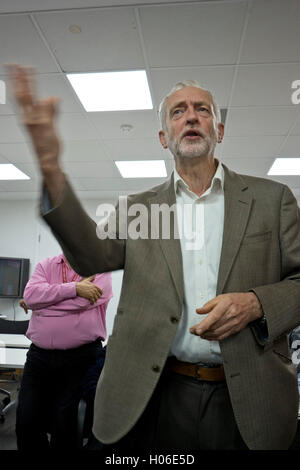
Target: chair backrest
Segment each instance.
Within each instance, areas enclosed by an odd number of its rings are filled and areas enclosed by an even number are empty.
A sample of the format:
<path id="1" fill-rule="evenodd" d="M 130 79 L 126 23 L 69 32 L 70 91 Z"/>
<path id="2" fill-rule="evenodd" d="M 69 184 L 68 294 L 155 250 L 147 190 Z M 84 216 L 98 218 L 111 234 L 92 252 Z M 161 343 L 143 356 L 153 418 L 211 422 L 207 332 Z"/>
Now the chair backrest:
<path id="1" fill-rule="evenodd" d="M 11 320 L 1 319 L 0 317 L 0 334 L 21 334 L 25 335 L 26 332 L 28 328 L 29 322 L 29 320 L 21 321 Z"/>

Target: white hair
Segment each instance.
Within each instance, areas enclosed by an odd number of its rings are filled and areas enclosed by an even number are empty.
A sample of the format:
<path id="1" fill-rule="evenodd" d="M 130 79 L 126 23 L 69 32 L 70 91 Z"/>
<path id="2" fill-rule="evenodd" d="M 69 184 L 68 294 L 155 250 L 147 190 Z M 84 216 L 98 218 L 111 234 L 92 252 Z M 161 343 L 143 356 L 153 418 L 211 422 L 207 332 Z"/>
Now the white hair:
<path id="1" fill-rule="evenodd" d="M 197 81 L 191 80 L 184 80 L 186 81 L 179 82 L 175 84 L 168 94 L 164 97 L 159 106 L 159 116 L 160 122 L 162 129 L 166 129 L 166 106 L 168 98 L 174 93 L 179 90 L 185 87 L 192 87 L 199 88 L 204 91 L 208 92 L 210 94 L 215 115 L 216 115 L 217 124 L 221 121 L 221 117 L 219 108 L 211 92 L 200 85 Z"/>

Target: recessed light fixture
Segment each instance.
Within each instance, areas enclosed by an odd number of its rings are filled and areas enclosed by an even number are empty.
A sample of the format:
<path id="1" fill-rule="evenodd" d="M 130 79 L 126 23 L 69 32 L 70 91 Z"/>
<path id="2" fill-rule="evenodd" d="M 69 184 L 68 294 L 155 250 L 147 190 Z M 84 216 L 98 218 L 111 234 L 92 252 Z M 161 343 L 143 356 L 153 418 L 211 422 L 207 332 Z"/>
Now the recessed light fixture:
<path id="1" fill-rule="evenodd" d="M 121 132 L 127 133 L 131 132 L 133 130 L 133 126 L 129 124 L 124 124 L 120 126 L 120 129 L 123 131 Z"/>
<path id="2" fill-rule="evenodd" d="M 0 180 L 27 180 L 31 178 L 28 176 L 12 164 L 0 164 Z"/>
<path id="3" fill-rule="evenodd" d="M 300 158 L 276 158 L 268 173 L 268 175 L 300 175 Z"/>
<path id="4" fill-rule="evenodd" d="M 165 164 L 165 160 L 147 160 L 143 161 L 137 160 L 139 161 L 116 161 L 115 163 L 123 178 L 145 178 L 166 177 L 167 175 Z"/>
<path id="5" fill-rule="evenodd" d="M 90 112 L 109 111 L 138 110 L 153 109 L 149 87 L 145 70 L 139 70 L 137 71 L 109 72 L 99 73 L 85 73 L 67 74 L 67 77 L 86 111 Z"/>
<path id="6" fill-rule="evenodd" d="M 73 24 L 69 26 L 69 31 L 74 34 L 80 34 L 81 32 L 82 31 L 80 26 L 75 24 Z"/>

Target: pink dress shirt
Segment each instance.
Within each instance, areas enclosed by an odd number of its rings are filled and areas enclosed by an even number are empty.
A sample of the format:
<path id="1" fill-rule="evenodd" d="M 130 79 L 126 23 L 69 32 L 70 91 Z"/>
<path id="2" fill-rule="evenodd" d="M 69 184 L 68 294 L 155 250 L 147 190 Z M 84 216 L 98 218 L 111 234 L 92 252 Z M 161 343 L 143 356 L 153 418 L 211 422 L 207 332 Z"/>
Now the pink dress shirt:
<path id="1" fill-rule="evenodd" d="M 25 303 L 33 310 L 26 336 L 37 346 L 44 349 L 66 349 L 75 348 L 94 341 L 98 338 L 105 339 L 106 335 L 106 323 L 105 318 L 107 305 L 113 295 L 112 288 L 111 273 L 97 274 L 93 282 L 102 289 L 103 294 L 92 306 L 88 299 L 76 295 L 76 282 L 83 279 L 65 264 L 65 256 L 61 255 L 45 259 L 38 263 L 34 272 L 26 286 L 24 293 Z M 66 283 L 63 282 L 63 263 L 65 267 Z"/>

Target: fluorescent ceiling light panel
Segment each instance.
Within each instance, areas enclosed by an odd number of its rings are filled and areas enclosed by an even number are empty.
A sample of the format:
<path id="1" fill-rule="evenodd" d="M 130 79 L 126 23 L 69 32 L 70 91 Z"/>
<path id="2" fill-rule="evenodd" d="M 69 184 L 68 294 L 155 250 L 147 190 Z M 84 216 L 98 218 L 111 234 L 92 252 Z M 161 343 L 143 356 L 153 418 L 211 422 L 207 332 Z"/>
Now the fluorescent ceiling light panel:
<path id="1" fill-rule="evenodd" d="M 300 158 L 276 158 L 276 159 L 273 164 L 268 173 L 268 175 L 300 175 Z"/>
<path id="2" fill-rule="evenodd" d="M 145 178 L 166 177 L 167 175 L 165 164 L 165 160 L 151 160 L 143 161 L 137 160 L 139 161 L 116 161 L 115 163 L 123 178 Z"/>
<path id="3" fill-rule="evenodd" d="M 91 112 L 153 109 L 152 102 L 146 73 L 144 70 L 137 71 L 109 72 L 99 73 L 66 74 L 69 80 L 86 111 Z"/>
<path id="4" fill-rule="evenodd" d="M 0 164 L 0 180 L 27 180 L 31 178 L 28 176 L 12 164 Z"/>

